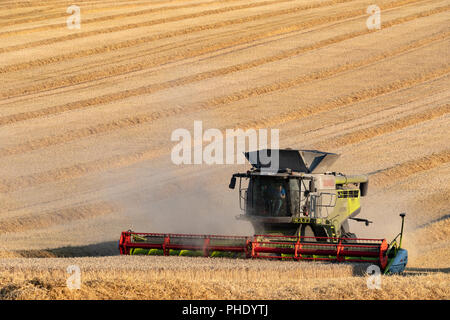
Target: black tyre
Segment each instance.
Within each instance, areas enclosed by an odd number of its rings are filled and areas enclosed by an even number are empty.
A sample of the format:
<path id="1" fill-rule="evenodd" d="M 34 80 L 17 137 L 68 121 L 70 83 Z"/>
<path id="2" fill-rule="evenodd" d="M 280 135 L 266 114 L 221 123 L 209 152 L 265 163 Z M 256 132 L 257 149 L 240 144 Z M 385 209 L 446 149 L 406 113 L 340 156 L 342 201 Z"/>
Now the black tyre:
<path id="1" fill-rule="evenodd" d="M 299 230 L 299 235 L 302 237 L 315 237 L 314 229 L 309 225 L 302 225 Z M 307 241 L 315 241 L 317 240 L 310 238 L 312 239 L 307 239 Z"/>
<path id="2" fill-rule="evenodd" d="M 328 237 L 325 229 L 319 226 L 303 225 L 299 228 L 298 234 L 303 237 L 319 237 L 319 239 L 314 238 L 316 239 L 310 238 L 303 241 L 305 241 L 312 242 L 310 241 L 317 242 L 325 242 L 328 240 L 326 239 L 321 239 L 320 238 Z"/>
<path id="3" fill-rule="evenodd" d="M 357 243 L 357 241 L 352 239 L 358 238 L 357 237 L 355 233 L 347 232 L 345 233 L 341 233 L 341 238 L 347 239 L 349 240 L 344 240 L 345 243 Z"/>

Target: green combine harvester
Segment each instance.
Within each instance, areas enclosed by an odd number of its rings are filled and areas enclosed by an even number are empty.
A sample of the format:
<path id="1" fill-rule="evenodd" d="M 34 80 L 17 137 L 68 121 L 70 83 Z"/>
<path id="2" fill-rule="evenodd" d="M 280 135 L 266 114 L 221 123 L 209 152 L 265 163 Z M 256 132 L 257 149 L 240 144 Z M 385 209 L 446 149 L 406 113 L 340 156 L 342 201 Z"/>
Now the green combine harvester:
<path id="1" fill-rule="evenodd" d="M 384 239 L 366 239 L 358 238 L 349 229 L 349 219 L 370 225 L 371 221 L 357 217 L 361 210 L 360 198 L 366 195 L 368 190 L 368 177 L 364 175 L 348 175 L 326 171 L 337 159 L 339 155 L 313 150 L 268 149 L 244 153 L 253 167 L 246 172 L 233 174 L 229 187 L 234 190 L 239 178 L 239 202 L 242 213 L 236 219 L 249 221 L 255 229 L 255 236 L 232 236 L 175 234 L 123 232 L 119 241 L 120 254 L 145 254 L 211 256 L 218 256 L 291 260 L 304 260 L 371 263 L 378 265 L 384 273 L 400 273 L 405 269 L 408 256 L 406 250 L 401 248 L 403 225 L 405 215 L 401 213 L 402 221 L 401 233 L 389 243 Z"/>

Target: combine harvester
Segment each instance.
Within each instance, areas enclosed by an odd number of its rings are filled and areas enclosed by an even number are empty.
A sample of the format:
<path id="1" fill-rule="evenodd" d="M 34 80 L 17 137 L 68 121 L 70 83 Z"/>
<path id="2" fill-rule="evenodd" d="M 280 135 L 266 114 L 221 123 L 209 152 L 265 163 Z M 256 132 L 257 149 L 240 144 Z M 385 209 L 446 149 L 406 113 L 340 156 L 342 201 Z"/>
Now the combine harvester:
<path id="1" fill-rule="evenodd" d="M 245 153 L 246 157 L 253 167 L 245 173 L 237 173 L 232 176 L 229 187 L 233 190 L 239 177 L 239 196 L 240 208 L 245 212 L 236 219 L 247 220 L 254 226 L 255 236 L 233 236 L 176 234 L 122 232 L 119 242 L 119 249 L 121 254 L 131 255 L 135 254 L 158 255 L 223 256 L 230 257 L 349 262 L 359 262 L 377 264 L 385 274 L 401 273 L 405 268 L 408 256 L 406 250 L 401 248 L 405 213 L 400 215 L 402 219 L 401 232 L 389 243 L 384 239 L 368 239 L 358 238 L 349 229 L 348 219 L 364 222 L 367 227 L 372 221 L 356 217 L 361 211 L 360 198 L 367 194 L 368 186 L 368 177 L 364 175 L 347 175 L 327 171 L 328 167 L 338 159 L 338 154 L 309 150 L 293 150 L 289 149 L 277 150 L 279 157 L 278 170 L 272 170 L 260 160 L 271 156 L 274 151 L 269 149 Z"/>

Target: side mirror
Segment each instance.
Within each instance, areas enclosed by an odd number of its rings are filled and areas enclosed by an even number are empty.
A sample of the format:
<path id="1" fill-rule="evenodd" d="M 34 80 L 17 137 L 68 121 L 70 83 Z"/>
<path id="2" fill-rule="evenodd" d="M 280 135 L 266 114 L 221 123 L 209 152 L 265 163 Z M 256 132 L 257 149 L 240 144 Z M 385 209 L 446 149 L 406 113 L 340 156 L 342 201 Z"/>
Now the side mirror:
<path id="1" fill-rule="evenodd" d="M 368 189 L 368 182 L 362 182 L 364 183 L 360 183 L 360 196 L 363 197 L 367 195 Z"/>
<path id="2" fill-rule="evenodd" d="M 316 189 L 314 180 L 310 180 L 309 183 L 309 191 L 312 192 L 316 192 Z"/>
<path id="3" fill-rule="evenodd" d="M 230 181 L 229 187 L 230 189 L 234 189 L 236 184 L 236 177 L 234 176 L 233 175 Z"/>

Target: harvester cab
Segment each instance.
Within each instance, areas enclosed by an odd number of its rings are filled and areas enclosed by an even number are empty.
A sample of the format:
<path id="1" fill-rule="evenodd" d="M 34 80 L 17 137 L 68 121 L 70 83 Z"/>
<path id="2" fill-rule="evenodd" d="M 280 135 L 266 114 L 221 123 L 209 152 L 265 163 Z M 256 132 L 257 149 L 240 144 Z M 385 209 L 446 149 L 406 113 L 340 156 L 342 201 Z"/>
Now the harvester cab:
<path id="1" fill-rule="evenodd" d="M 340 157 L 336 154 L 312 150 L 293 150 L 289 149 L 273 150 L 268 149 L 251 152 L 244 154 L 253 167 L 245 173 L 237 173 L 233 175 L 229 187 L 234 188 L 239 177 L 239 199 L 240 207 L 243 213 L 236 218 L 250 221 L 257 234 L 271 234 L 276 235 L 357 238 L 349 229 L 348 219 L 366 222 L 367 226 L 370 221 L 356 217 L 361 211 L 360 197 L 366 196 L 368 188 L 368 177 L 364 175 L 346 175 L 339 173 L 326 171 Z M 274 159 L 276 156 L 278 165 L 274 167 L 264 159 Z"/>
<path id="2" fill-rule="evenodd" d="M 389 243 L 384 239 L 366 239 L 358 238 L 349 230 L 348 219 L 364 222 L 368 225 L 372 222 L 362 218 L 355 218 L 361 211 L 360 198 L 366 195 L 368 188 L 368 177 L 364 175 L 348 175 L 326 171 L 336 160 L 339 155 L 313 150 L 268 150 L 249 152 L 245 154 L 252 166 L 247 172 L 233 174 L 229 186 L 233 190 L 239 178 L 239 201 L 242 212 L 237 218 L 249 221 L 254 226 L 255 236 L 206 235 L 158 233 L 138 233 L 130 230 L 122 232 L 119 242 L 119 250 L 121 254 L 168 255 L 182 255 L 212 257 L 218 256 L 227 257 L 255 258 L 344 262 L 359 262 L 377 264 L 383 273 L 400 273 L 405 269 L 408 258 L 407 250 L 401 248 L 405 213 L 401 214 L 402 220 L 402 228 L 398 236 Z M 276 159 L 276 165 L 268 163 Z"/>

